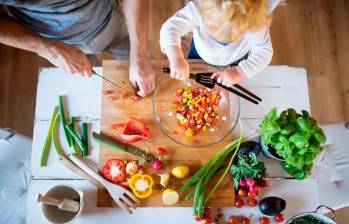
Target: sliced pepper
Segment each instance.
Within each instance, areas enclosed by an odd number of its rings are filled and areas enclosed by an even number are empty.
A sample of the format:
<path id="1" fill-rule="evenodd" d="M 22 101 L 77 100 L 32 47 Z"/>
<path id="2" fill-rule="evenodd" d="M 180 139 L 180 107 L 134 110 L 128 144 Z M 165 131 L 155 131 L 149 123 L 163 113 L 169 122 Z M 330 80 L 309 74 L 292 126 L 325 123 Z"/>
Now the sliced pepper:
<path id="1" fill-rule="evenodd" d="M 154 183 L 153 179 L 150 175 L 144 174 L 137 174 L 133 176 L 128 181 L 129 185 L 133 192 L 136 197 L 140 198 L 144 198 L 149 197 L 152 193 L 152 187 Z"/>
<path id="2" fill-rule="evenodd" d="M 102 168 L 102 173 L 105 178 L 113 183 L 117 184 L 125 181 L 126 179 L 126 174 L 125 165 L 121 160 L 117 159 L 109 159 Z"/>

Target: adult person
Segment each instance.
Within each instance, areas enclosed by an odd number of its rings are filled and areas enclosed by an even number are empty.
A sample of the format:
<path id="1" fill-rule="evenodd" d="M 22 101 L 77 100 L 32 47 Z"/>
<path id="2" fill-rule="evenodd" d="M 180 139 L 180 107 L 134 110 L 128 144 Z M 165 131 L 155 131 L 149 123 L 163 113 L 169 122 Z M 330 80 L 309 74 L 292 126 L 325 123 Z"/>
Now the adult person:
<path id="1" fill-rule="evenodd" d="M 136 90 L 138 95 L 145 96 L 155 88 L 154 71 L 147 57 L 147 43 L 149 12 L 149 0 L 100 0 L 33 0 L 29 1 L 23 0 L 0 0 L 0 43 L 33 52 L 45 58 L 54 65 L 69 73 L 77 73 L 88 77 L 92 75 L 92 65 L 84 53 L 97 53 L 103 51 L 110 51 L 115 58 L 121 58 L 130 57 L 129 78 Z"/>

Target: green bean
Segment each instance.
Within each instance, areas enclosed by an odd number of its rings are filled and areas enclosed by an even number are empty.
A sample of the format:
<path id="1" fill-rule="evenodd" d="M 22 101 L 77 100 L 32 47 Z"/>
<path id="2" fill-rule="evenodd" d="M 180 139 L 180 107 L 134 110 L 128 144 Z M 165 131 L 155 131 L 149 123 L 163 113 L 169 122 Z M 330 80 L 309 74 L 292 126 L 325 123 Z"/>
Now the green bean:
<path id="1" fill-rule="evenodd" d="M 71 144 L 73 149 L 73 153 L 74 155 L 78 155 L 79 154 L 78 152 L 78 148 L 77 146 L 74 138 L 71 138 Z M 75 130 L 75 117 L 71 117 L 70 120 L 69 126 L 73 129 L 71 130 Z"/>
<path id="2" fill-rule="evenodd" d="M 68 131 L 66 127 L 66 120 L 65 116 L 64 107 L 62 96 L 59 96 L 59 106 L 60 116 L 63 126 L 65 135 L 67 139 L 69 145 L 71 148 L 71 138 Z"/>
<path id="3" fill-rule="evenodd" d="M 82 125 L 82 140 L 85 144 L 86 146 L 86 150 L 84 151 L 83 149 L 83 156 L 88 156 L 88 128 L 87 123 L 83 122 Z"/>
<path id="4" fill-rule="evenodd" d="M 77 144 L 78 144 L 82 151 L 87 150 L 86 146 L 82 140 L 77 134 L 74 130 L 73 131 L 69 125 L 67 125 L 65 126 L 69 133 L 72 137 L 73 138 L 74 138 Z"/>
<path id="5" fill-rule="evenodd" d="M 40 166 L 43 167 L 47 165 L 47 161 L 48 155 L 52 140 L 52 129 L 54 122 L 56 116 L 58 111 L 58 107 L 56 106 L 53 111 L 50 122 L 48 131 L 47 132 L 44 145 L 42 151 L 41 155 Z"/>

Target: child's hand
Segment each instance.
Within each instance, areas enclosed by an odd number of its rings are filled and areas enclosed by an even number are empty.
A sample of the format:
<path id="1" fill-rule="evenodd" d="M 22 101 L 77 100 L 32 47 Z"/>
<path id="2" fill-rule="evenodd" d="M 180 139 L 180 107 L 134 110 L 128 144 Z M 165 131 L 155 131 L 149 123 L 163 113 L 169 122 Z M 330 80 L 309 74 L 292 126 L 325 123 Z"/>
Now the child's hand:
<path id="1" fill-rule="evenodd" d="M 181 49 L 177 46 L 168 46 L 165 50 L 166 53 L 170 63 L 170 68 L 171 72 L 170 74 L 171 78 L 180 79 L 178 80 L 187 81 L 189 78 L 190 72 L 189 65 L 188 63 L 184 57 Z"/>
<path id="2" fill-rule="evenodd" d="M 230 68 L 226 69 L 217 71 L 212 74 L 211 79 L 216 79 L 217 83 L 220 83 L 225 86 L 230 87 L 239 82 L 243 79 L 243 76 L 239 74 L 236 68 Z"/>

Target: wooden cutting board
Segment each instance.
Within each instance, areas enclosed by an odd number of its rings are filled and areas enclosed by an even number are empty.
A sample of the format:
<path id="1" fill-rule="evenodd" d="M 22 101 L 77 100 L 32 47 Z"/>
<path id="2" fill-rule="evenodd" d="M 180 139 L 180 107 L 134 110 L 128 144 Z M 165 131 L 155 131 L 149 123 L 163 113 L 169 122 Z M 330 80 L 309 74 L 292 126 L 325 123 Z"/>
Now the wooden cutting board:
<path id="1" fill-rule="evenodd" d="M 233 133 L 221 142 L 209 147 L 197 148 L 185 147 L 176 143 L 166 136 L 160 129 L 153 118 L 152 111 L 152 94 L 136 102 L 132 102 L 128 96 L 122 99 L 121 95 L 123 94 L 120 88 L 113 86 L 107 82 L 103 82 L 102 90 L 112 90 L 116 100 L 111 102 L 108 98 L 102 94 L 101 113 L 101 133 L 110 136 L 118 136 L 121 130 L 112 130 L 111 125 L 115 123 L 126 123 L 131 116 L 139 119 L 145 123 L 149 128 L 151 133 L 151 138 L 147 141 L 141 141 L 133 144 L 140 148 L 155 155 L 156 148 L 162 147 L 167 150 L 169 159 L 162 170 L 158 173 L 170 173 L 172 168 L 179 165 L 186 165 L 190 167 L 191 175 L 195 173 L 200 167 L 220 149 L 233 139 Z M 128 80 L 129 72 L 128 73 L 129 65 L 128 61 L 103 61 L 103 76 L 119 84 L 130 93 L 134 92 Z M 209 202 L 209 206 L 232 206 L 234 203 L 234 195 L 233 182 L 230 174 L 228 174 L 212 198 Z M 160 177 L 152 171 L 150 166 L 145 172 L 151 174 L 154 179 L 155 183 L 152 196 L 141 200 L 141 207 L 165 207 L 161 199 L 163 189 L 159 183 Z M 130 154 L 119 151 L 109 149 L 100 145 L 99 158 L 99 167 L 101 168 L 106 161 L 111 158 L 130 159 L 138 159 Z M 102 189 L 98 189 L 97 202 L 97 207 L 109 207 L 116 206 L 106 191 Z M 162 68 L 168 64 L 166 60 L 151 61 L 158 80 L 162 74 Z M 177 179 L 171 175 L 168 188 L 178 189 L 189 179 L 181 180 Z M 191 72 L 206 71 L 210 69 L 197 64 L 197 61 L 192 61 Z M 175 206 L 184 207 L 191 207 L 193 202 L 184 200 L 185 195 L 181 195 L 180 200 Z M 215 182 L 215 179 L 210 182 Z"/>

